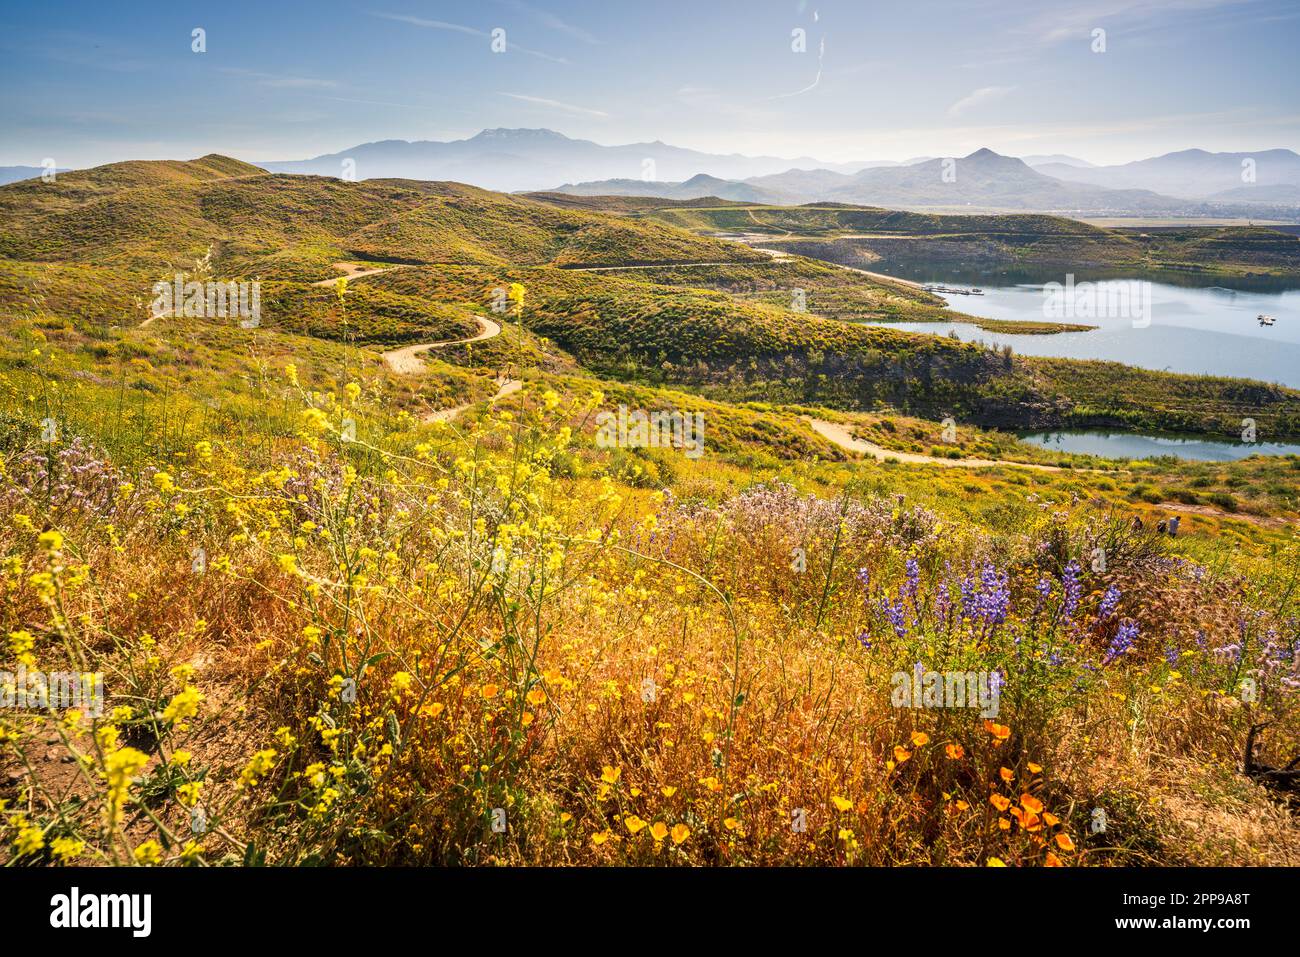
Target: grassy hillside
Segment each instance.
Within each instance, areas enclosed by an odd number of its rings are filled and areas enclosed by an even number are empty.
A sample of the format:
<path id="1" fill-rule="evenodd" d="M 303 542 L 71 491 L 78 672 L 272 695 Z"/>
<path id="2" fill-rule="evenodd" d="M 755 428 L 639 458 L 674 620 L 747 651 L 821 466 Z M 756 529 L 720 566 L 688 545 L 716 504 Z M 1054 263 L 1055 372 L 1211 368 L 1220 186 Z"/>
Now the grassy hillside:
<path id="1" fill-rule="evenodd" d="M 1300 237 L 1264 227 L 1188 227 L 1176 230 L 1144 230 L 1133 228 L 1106 228 L 1048 215 L 938 215 L 826 203 L 784 207 L 723 203 L 667 204 L 628 203 L 624 197 L 589 198 L 587 207 L 660 221 L 702 234 L 754 234 L 764 237 L 766 247 L 863 268 L 876 261 L 937 260 L 1004 266 L 1029 264 L 1078 267 L 1121 267 L 1214 273 L 1292 276 L 1300 274 Z M 561 202 L 552 194 L 533 194 L 548 202 Z"/>
<path id="2" fill-rule="evenodd" d="M 260 266 L 284 261 L 286 250 L 323 248 L 333 255 L 402 262 L 591 264 L 757 259 L 760 255 L 735 246 L 617 217 L 567 210 L 457 184 L 372 180 L 354 184 L 323 177 L 273 175 L 223 157 L 211 157 L 189 163 L 118 164 L 60 176 L 54 184 L 31 181 L 6 186 L 0 193 L 0 219 L 6 227 L 0 239 L 0 256 L 15 260 L 112 264 L 134 269 L 171 269 L 196 259 L 215 246 L 214 267 L 222 276 L 260 275 Z"/>

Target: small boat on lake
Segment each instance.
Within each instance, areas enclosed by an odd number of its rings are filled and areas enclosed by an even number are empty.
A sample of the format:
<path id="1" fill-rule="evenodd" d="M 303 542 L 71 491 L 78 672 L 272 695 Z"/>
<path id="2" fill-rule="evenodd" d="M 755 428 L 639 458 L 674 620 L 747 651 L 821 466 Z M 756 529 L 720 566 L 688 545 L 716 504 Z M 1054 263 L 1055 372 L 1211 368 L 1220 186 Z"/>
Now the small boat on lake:
<path id="1" fill-rule="evenodd" d="M 954 295 L 983 295 L 983 290 L 977 287 L 971 288 L 954 287 L 941 284 L 935 283 L 924 286 L 925 291 L 936 293 Z"/>
<path id="2" fill-rule="evenodd" d="M 1274 325 L 1276 321 L 1275 317 L 1264 314 L 1259 314 L 1257 320 L 1260 326 L 1268 326 L 1270 327 Z"/>

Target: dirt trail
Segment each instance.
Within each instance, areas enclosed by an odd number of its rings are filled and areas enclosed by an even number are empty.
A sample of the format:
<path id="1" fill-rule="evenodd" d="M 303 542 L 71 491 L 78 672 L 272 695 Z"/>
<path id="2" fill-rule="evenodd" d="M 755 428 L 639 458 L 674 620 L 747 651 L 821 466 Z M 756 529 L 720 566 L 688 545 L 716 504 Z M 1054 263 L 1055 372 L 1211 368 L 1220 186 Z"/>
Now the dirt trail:
<path id="1" fill-rule="evenodd" d="M 335 262 L 333 267 L 342 271 L 344 277 L 351 280 L 388 271 L 397 268 L 402 268 L 401 265 L 393 265 L 376 268 L 368 269 L 360 265 L 342 262 Z M 339 276 L 311 283 L 315 286 L 322 287 L 335 285 Z"/>
<path id="2" fill-rule="evenodd" d="M 787 258 L 790 254 L 786 252 L 764 248 L 760 243 L 787 241 L 788 236 L 790 241 L 818 237 L 799 237 L 788 232 L 786 237 L 773 237 L 766 235 L 745 234 L 735 240 L 757 251 L 762 252 L 777 258 Z M 827 265 L 831 265 L 857 272 L 878 281 L 902 285 L 920 290 L 925 289 L 921 283 L 839 263 L 832 263 L 828 261 L 817 260 Z M 844 238 L 910 238 L 901 236 L 897 237 L 861 236 L 851 235 L 832 237 L 837 239 Z"/>
<path id="3" fill-rule="evenodd" d="M 692 267 L 713 267 L 753 265 L 745 262 L 682 262 L 678 263 L 651 265 L 602 266 L 586 267 L 560 267 L 568 271 L 613 271 Z M 920 290 L 924 288 L 921 283 L 842 264 L 828 263 L 861 274 L 878 281 L 905 286 Z M 791 255 L 782 251 L 765 249 L 760 246 L 736 240 L 756 251 L 764 253 L 775 259 L 789 259 Z"/>
<path id="4" fill-rule="evenodd" d="M 849 266 L 843 266 L 843 268 L 858 272 L 876 280 L 906 286 L 920 290 L 924 290 L 923 284 L 905 279 Z"/>
<path id="5" fill-rule="evenodd" d="M 615 271 L 645 269 L 666 269 L 682 267 L 711 266 L 712 267 L 753 265 L 743 261 L 732 261 L 728 262 L 680 262 L 661 264 L 653 264 L 585 267 L 575 266 L 558 267 L 564 271 Z"/>
<path id="6" fill-rule="evenodd" d="M 383 358 L 392 371 L 402 374 L 417 374 L 423 369 L 424 364 L 420 356 L 430 350 L 478 342 L 493 338 L 501 333 L 502 328 L 498 323 L 480 316 L 474 316 L 480 327 L 480 333 L 473 337 L 463 339 L 416 344 L 383 353 Z"/>
<path id="7" fill-rule="evenodd" d="M 421 421 L 426 423 L 445 422 L 452 420 L 471 407 L 475 403 L 465 403 L 456 406 L 431 412 L 421 417 Z M 519 391 L 522 387 L 522 381 L 503 378 L 497 378 L 498 391 L 488 400 L 491 405 L 505 397 Z"/>
<path id="8" fill-rule="evenodd" d="M 481 316 L 474 316 L 480 330 L 476 336 L 454 340 L 419 343 L 384 352 L 382 357 L 391 370 L 400 374 L 418 374 L 424 367 L 422 354 L 435 349 L 484 341 L 498 336 L 502 331 L 501 324 Z M 347 278 L 352 279 L 384 272 L 402 266 L 398 265 L 370 269 L 354 264 L 339 262 L 332 265 L 344 272 Z M 474 403 L 467 403 L 462 405 L 429 413 L 421 418 L 425 422 L 448 421 L 470 407 Z M 502 378 L 497 378 L 498 391 L 490 401 L 494 402 L 519 390 L 523 382 Z M 337 277 L 312 283 L 316 286 L 328 286 L 337 282 Z"/>
<path id="9" fill-rule="evenodd" d="M 947 467 L 1013 467 L 1052 472 L 1064 471 L 1061 467 L 1039 464 L 977 458 L 949 459 L 921 454 L 890 450 L 854 437 L 849 426 L 825 420 L 807 417 L 803 418 L 817 433 L 835 444 L 852 451 L 871 456 L 880 462 L 890 458 L 913 464 L 929 464 Z"/>

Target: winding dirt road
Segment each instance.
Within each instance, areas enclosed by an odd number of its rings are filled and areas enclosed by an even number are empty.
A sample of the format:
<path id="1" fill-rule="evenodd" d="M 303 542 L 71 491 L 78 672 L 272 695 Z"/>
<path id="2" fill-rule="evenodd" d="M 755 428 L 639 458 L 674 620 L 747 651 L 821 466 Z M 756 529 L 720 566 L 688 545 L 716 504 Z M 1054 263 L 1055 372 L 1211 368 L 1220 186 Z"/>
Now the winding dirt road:
<path id="1" fill-rule="evenodd" d="M 426 423 L 441 422 L 447 422 L 455 418 L 465 411 L 472 407 L 475 403 L 465 403 L 456 406 L 428 413 L 421 417 L 421 421 Z M 491 405 L 505 397 L 519 391 L 523 385 L 522 381 L 504 378 L 498 378 L 494 380 L 498 386 L 498 391 L 488 400 Z"/>
<path id="2" fill-rule="evenodd" d="M 567 272 L 590 271 L 616 271 L 662 269 L 705 266 L 717 267 L 726 266 L 741 266 L 749 264 L 743 261 L 720 262 L 680 262 L 661 264 L 648 264 L 605 266 L 563 266 L 558 268 Z"/>
<path id="3" fill-rule="evenodd" d="M 474 316 L 480 327 L 479 335 L 464 339 L 416 344 L 382 353 L 383 358 L 392 371 L 402 374 L 418 374 L 424 365 L 420 357 L 423 353 L 436 349 L 484 341 L 495 337 L 501 333 L 502 328 L 498 323 L 480 316 Z"/>
<path id="4" fill-rule="evenodd" d="M 432 350 L 484 341 L 499 336 L 503 329 L 500 324 L 481 316 L 475 316 L 480 332 L 472 337 L 453 340 L 418 343 L 382 353 L 382 358 L 393 372 L 406 375 L 418 374 L 424 367 L 422 355 Z M 397 265 L 368 269 L 356 264 L 340 262 L 332 264 L 349 279 L 353 279 L 385 272 L 402 266 Z M 475 403 L 467 403 L 428 413 L 420 419 L 425 423 L 449 421 L 471 407 Z M 488 402 L 493 403 L 522 389 L 522 381 L 505 378 L 497 378 L 498 391 Z M 336 283 L 338 277 L 317 281 L 311 285 L 324 287 Z"/>
<path id="5" fill-rule="evenodd" d="M 947 467 L 1013 467 L 1052 472 L 1065 471 L 1060 467 L 1040 464 L 978 458 L 950 459 L 915 453 L 891 450 L 857 438 L 853 435 L 849 426 L 827 420 L 804 417 L 804 421 L 818 434 L 840 447 L 872 457 L 879 461 L 890 459 L 913 464 L 929 464 Z"/>
<path id="6" fill-rule="evenodd" d="M 397 268 L 402 268 L 400 264 L 369 269 L 357 264 L 342 262 L 331 264 L 342 272 L 342 277 L 335 277 L 315 282 L 311 285 L 321 287 L 330 286 L 336 283 L 338 278 L 354 279 L 384 272 Z"/>

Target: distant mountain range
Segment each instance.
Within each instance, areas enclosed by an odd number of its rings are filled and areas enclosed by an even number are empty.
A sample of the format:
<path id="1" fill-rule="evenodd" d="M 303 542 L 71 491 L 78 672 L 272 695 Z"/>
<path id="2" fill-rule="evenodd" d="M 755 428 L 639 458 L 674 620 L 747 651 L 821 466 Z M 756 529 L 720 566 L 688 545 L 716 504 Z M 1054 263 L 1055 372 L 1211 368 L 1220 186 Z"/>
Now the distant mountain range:
<path id="1" fill-rule="evenodd" d="M 458 181 L 502 191 L 533 191 L 551 188 L 559 181 L 575 191 L 588 183 L 610 181 L 618 185 L 622 195 L 664 195 L 670 191 L 675 199 L 711 195 L 697 191 L 712 179 L 728 198 L 759 201 L 763 193 L 723 184 L 758 177 L 789 176 L 793 187 L 784 189 L 778 179 L 761 188 L 802 194 L 823 180 L 826 185 L 843 185 L 833 174 L 845 177 L 868 169 L 908 167 L 931 161 L 936 157 L 832 163 L 809 157 L 788 158 L 709 153 L 673 146 L 659 141 L 610 146 L 568 137 L 550 129 L 487 129 L 468 139 L 449 141 L 380 140 L 308 159 L 258 163 L 272 172 L 341 176 L 346 168 L 358 179 L 397 178 Z M 1027 165 L 1060 164 L 1081 168 L 1092 167 L 1087 161 L 1061 154 L 1024 157 Z M 671 184 L 656 188 L 638 184 Z"/>
<path id="2" fill-rule="evenodd" d="M 1266 215 L 1263 205 L 1286 207 L 1297 205 L 1292 187 L 1300 188 L 1300 157 L 1288 150 L 1216 154 L 1191 150 L 1118 166 L 1098 166 L 1065 154 L 1035 155 L 1018 159 L 982 149 L 960 158 L 917 158 L 905 161 L 870 160 L 834 164 L 815 159 L 706 153 L 655 142 L 610 146 L 570 138 L 549 129 L 490 129 L 466 139 L 446 142 L 388 140 L 303 160 L 259 164 L 271 171 L 339 176 L 346 170 L 358 179 L 397 178 L 458 181 L 503 191 L 549 191 L 580 195 L 619 195 L 685 200 L 709 197 L 754 203 L 787 204 L 838 202 L 918 209 L 1024 210 L 1073 214 Z M 1256 182 L 1243 182 L 1241 160 L 1254 157 Z"/>
<path id="3" fill-rule="evenodd" d="M 1061 164 L 1078 167 L 1089 168 L 1096 165 L 1085 160 L 1063 154 L 1052 154 L 1050 155 L 1035 155 L 1020 157 L 1026 164 L 1032 167 L 1037 167 L 1048 164 Z"/>
<path id="4" fill-rule="evenodd" d="M 794 170 L 732 182 L 699 175 L 678 184 L 619 180 L 567 184 L 554 191 L 580 195 L 658 196 L 669 199 L 697 199 L 709 195 L 724 199 L 779 205 L 832 202 L 916 210 L 1008 210 L 1100 215 L 1133 213 L 1170 215 L 1258 213 L 1251 201 L 1288 205 L 1295 202 L 1294 188 L 1279 184 L 1193 200 L 1162 194 L 1148 188 L 1110 187 L 1048 175 L 1046 169 L 1065 166 L 1057 161 L 1033 168 L 1023 160 L 981 149 L 964 157 L 928 160 L 908 165 L 871 167 L 849 174 L 822 169 Z M 1072 173 L 1090 173 L 1106 168 L 1069 167 Z M 1216 202 L 1224 208 L 1210 208 Z"/>
<path id="5" fill-rule="evenodd" d="M 827 164 L 809 157 L 787 158 L 708 153 L 672 146 L 658 141 L 606 147 L 588 140 L 573 139 L 548 129 L 488 129 L 468 139 L 444 142 L 391 140 L 362 144 L 347 150 L 303 160 L 257 164 L 271 171 L 340 176 L 346 160 L 353 161 L 357 179 L 392 178 L 458 181 L 502 191 L 540 190 L 562 182 L 611 179 L 685 180 L 701 172 L 730 180 L 783 171 L 792 167 L 829 168 L 839 172 L 856 172 L 871 163 Z"/>
<path id="6" fill-rule="evenodd" d="M 548 191 L 580 196 L 609 195 L 687 200 L 708 198 L 777 205 L 836 202 L 918 210 L 1055 212 L 1067 215 L 1199 215 L 1300 219 L 1300 156 L 1287 149 L 1274 149 L 1251 153 L 1211 153 L 1194 148 L 1121 165 L 1099 166 L 1062 153 L 1011 158 L 983 148 L 963 157 L 828 163 L 810 157 L 788 158 L 710 153 L 653 142 L 606 146 L 546 129 L 487 129 L 469 138 L 451 141 L 383 140 L 308 159 L 257 164 L 270 171 L 368 180 L 382 178 L 460 182 L 500 191 Z M 0 184 L 39 175 L 40 167 L 0 167 Z"/>
<path id="7" fill-rule="evenodd" d="M 656 196 L 669 199 L 696 199 L 711 195 L 723 199 L 778 205 L 836 202 L 915 210 L 1028 211 L 1078 215 L 1108 215 L 1229 216 L 1247 218 L 1300 217 L 1300 157 L 1284 149 L 1257 154 L 1270 170 L 1269 181 L 1243 185 L 1238 174 L 1236 187 L 1213 189 L 1226 181 L 1221 176 L 1205 175 L 1202 187 L 1192 191 L 1175 174 L 1180 164 L 1171 164 L 1170 181 L 1178 183 L 1181 193 L 1160 192 L 1152 187 L 1162 181 L 1160 157 L 1146 162 L 1146 176 L 1113 177 L 1114 187 L 1084 180 L 1084 175 L 1107 181 L 1106 171 L 1126 167 L 1084 167 L 1065 164 L 1059 157 L 1038 165 L 983 149 L 961 158 L 923 160 L 909 165 L 874 166 L 849 174 L 823 169 L 788 171 L 733 181 L 698 175 L 680 183 L 611 180 L 560 185 L 554 192 L 582 195 Z M 1240 159 L 1250 154 L 1203 154 L 1231 158 L 1206 165 L 1221 172 L 1230 161 L 1240 174 Z"/>
<path id="8" fill-rule="evenodd" d="M 1259 201 L 1276 202 L 1263 188 L 1279 186 L 1300 186 L 1300 156 L 1291 150 L 1275 149 L 1256 152 L 1211 153 L 1200 149 L 1190 149 L 1126 164 L 1085 168 L 1061 162 L 1050 162 L 1037 167 L 1039 172 L 1064 180 L 1115 189 L 1147 189 L 1178 197 L 1203 199 L 1221 196 L 1226 192 L 1245 200 L 1254 188 L 1262 191 L 1254 197 Z"/>
<path id="9" fill-rule="evenodd" d="M 1067 183 L 1032 168 L 1024 161 L 982 148 L 964 157 L 933 159 L 907 166 L 871 168 L 849 175 L 834 174 L 832 179 L 819 170 L 803 176 L 790 172 L 774 177 L 756 177 L 746 183 L 779 192 L 787 204 L 826 201 L 904 208 L 955 208 L 970 207 L 1017 210 L 1066 211 L 1164 211 L 1179 203 L 1145 190 L 1116 191 L 1084 184 Z"/>

